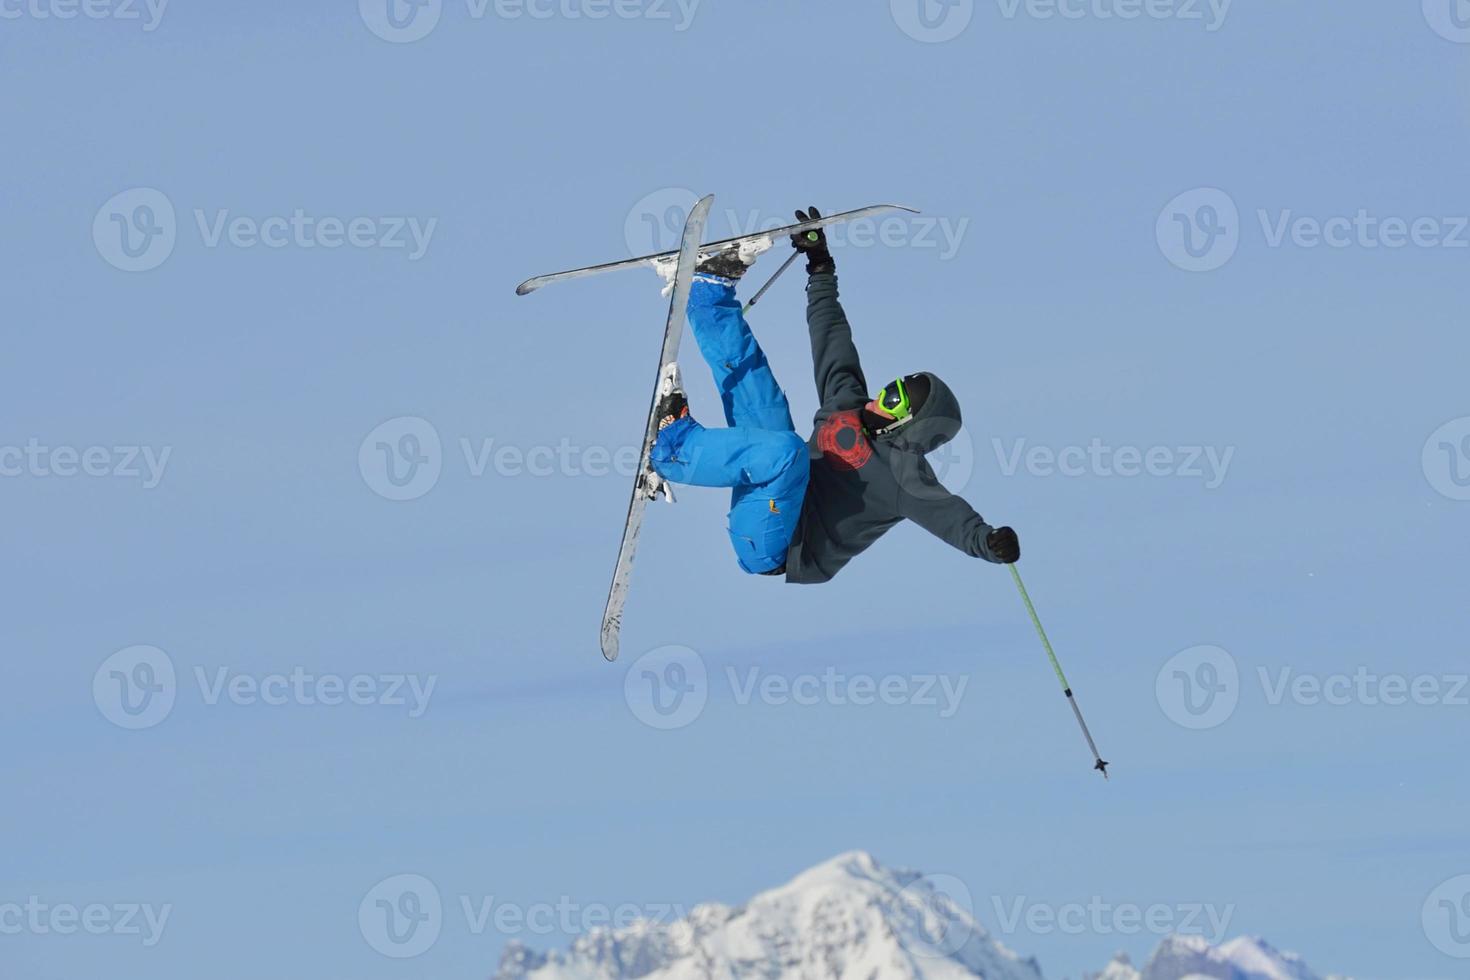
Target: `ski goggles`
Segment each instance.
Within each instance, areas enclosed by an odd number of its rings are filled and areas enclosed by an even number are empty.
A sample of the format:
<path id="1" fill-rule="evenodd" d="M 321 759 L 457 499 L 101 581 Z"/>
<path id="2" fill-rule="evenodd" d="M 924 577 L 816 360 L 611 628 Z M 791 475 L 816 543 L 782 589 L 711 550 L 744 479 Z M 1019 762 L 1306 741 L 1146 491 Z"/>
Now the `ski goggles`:
<path id="1" fill-rule="evenodd" d="M 913 410 L 908 389 L 902 377 L 891 382 L 881 390 L 875 394 L 874 399 L 881 408 L 897 420 L 905 420 L 912 415 Z"/>

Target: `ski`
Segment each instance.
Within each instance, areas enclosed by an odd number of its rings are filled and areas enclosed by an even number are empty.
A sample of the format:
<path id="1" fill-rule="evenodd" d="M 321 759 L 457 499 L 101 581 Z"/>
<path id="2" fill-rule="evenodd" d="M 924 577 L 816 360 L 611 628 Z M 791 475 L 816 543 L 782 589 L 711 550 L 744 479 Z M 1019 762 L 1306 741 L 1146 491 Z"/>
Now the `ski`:
<path id="1" fill-rule="evenodd" d="M 670 488 L 651 468 L 651 450 L 657 436 L 659 420 L 656 416 L 661 390 L 676 363 L 685 323 L 693 276 L 701 255 L 700 243 L 714 198 L 710 194 L 698 201 L 689 214 L 683 231 L 681 247 L 676 254 L 678 259 L 653 396 L 649 409 L 638 470 L 635 480 L 616 566 L 601 625 L 601 649 L 608 662 L 618 657 L 622 614 L 628 592 L 633 563 L 646 504 L 660 493 L 672 502 Z"/>
<path id="2" fill-rule="evenodd" d="M 895 211 L 917 214 L 918 210 L 904 206 L 887 204 L 867 207 L 750 235 L 739 236 L 711 243 L 700 247 L 697 261 L 701 261 L 743 242 L 768 238 L 776 239 L 845 222 Z M 678 250 L 622 260 L 534 277 L 520 284 L 516 290 L 517 295 L 526 295 L 550 283 L 587 277 L 638 266 L 679 255 Z"/>

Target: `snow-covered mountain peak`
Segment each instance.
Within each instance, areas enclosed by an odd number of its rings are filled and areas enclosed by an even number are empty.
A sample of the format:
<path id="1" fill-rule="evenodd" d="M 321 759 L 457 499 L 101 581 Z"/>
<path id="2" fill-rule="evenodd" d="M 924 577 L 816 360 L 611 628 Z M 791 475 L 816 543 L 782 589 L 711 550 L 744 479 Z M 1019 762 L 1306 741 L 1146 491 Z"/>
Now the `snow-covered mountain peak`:
<path id="1" fill-rule="evenodd" d="M 902 877 L 912 877 L 904 872 L 883 868 L 868 851 L 854 850 L 842 853 L 799 874 L 790 881 L 763 894 L 773 894 L 781 892 L 833 886 L 862 886 L 866 883 L 879 884 L 892 882 Z"/>
<path id="2" fill-rule="evenodd" d="M 1183 980 L 1190 977 L 1199 980 L 1333 980 L 1314 973 L 1297 954 L 1277 950 L 1260 937 L 1241 936 L 1214 947 L 1202 937 L 1174 935 L 1164 938 L 1141 973 L 1141 980 Z"/>
<path id="3" fill-rule="evenodd" d="M 1130 956 L 1125 952 L 1119 952 L 1103 971 L 1097 974 L 1086 974 L 1083 980 L 1140 980 L 1141 974 L 1133 965 Z"/>
<path id="4" fill-rule="evenodd" d="M 1019 957 L 991 939 L 965 908 L 964 897 L 949 894 L 945 879 L 885 868 L 866 852 L 854 851 L 835 857 L 756 897 L 740 909 L 702 904 L 677 923 L 636 923 L 623 930 L 598 929 L 578 939 L 566 953 L 537 954 L 516 943 L 507 948 L 496 980 L 608 980 L 626 978 L 658 980 L 703 980 L 708 977 L 819 980 L 867 980 L 878 977 L 900 980 L 1042 980 L 1035 963 Z"/>
<path id="5" fill-rule="evenodd" d="M 970 896 L 960 879 L 884 867 L 867 852 L 853 851 L 836 856 L 737 907 L 703 903 L 675 922 L 638 921 L 624 928 L 590 930 L 563 952 L 537 953 L 514 941 L 505 951 L 495 980 L 977 980 L 1043 980 L 1036 960 L 1022 958 L 992 938 L 970 913 Z M 1257 937 L 1240 937 L 1216 947 L 1202 937 L 1177 935 L 1165 937 L 1141 970 L 1122 953 L 1090 980 L 1341 980 L 1314 974 L 1296 954 L 1281 952 Z"/>

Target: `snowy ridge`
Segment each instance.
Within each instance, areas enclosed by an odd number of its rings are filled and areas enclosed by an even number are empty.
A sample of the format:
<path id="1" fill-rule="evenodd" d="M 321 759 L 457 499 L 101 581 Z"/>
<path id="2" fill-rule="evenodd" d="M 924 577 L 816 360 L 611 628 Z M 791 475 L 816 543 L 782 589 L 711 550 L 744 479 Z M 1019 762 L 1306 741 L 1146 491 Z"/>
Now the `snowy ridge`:
<path id="1" fill-rule="evenodd" d="M 624 930 L 596 929 L 577 939 L 566 953 L 535 954 L 516 942 L 507 947 L 495 980 L 688 980 L 760 978 L 764 980 L 872 980 L 879 977 L 900 980 L 1043 980 L 1034 961 L 1024 960 L 995 941 L 964 910 L 919 873 L 884 869 L 868 853 L 850 852 L 807 871 L 785 885 L 759 895 L 739 909 L 715 904 L 697 906 L 686 919 L 670 924 L 638 923 Z"/>
<path id="2" fill-rule="evenodd" d="M 576 939 L 566 952 L 537 953 L 514 941 L 507 946 L 494 980 L 971 980 L 1044 980 L 1036 960 L 1019 956 L 991 937 L 963 905 L 947 895 L 943 878 L 884 868 L 865 852 L 849 852 L 804 872 L 785 885 L 760 894 L 740 908 L 708 903 L 695 907 L 685 919 L 670 923 L 638 922 L 621 929 L 597 928 Z M 1259 938 L 1241 937 L 1215 947 L 1200 937 L 1175 935 L 1164 939 L 1140 971 L 1121 953 L 1102 973 L 1088 975 L 1084 980 L 1346 980 L 1314 974 L 1296 954 L 1279 952 Z"/>
<path id="3" fill-rule="evenodd" d="M 1257 937 L 1239 937 L 1215 947 L 1201 937 L 1174 935 L 1164 939 L 1141 971 L 1133 968 L 1126 955 L 1121 955 L 1093 980 L 1347 980 L 1339 977 L 1322 977 L 1312 971 L 1297 954 L 1277 950 L 1264 940 Z"/>

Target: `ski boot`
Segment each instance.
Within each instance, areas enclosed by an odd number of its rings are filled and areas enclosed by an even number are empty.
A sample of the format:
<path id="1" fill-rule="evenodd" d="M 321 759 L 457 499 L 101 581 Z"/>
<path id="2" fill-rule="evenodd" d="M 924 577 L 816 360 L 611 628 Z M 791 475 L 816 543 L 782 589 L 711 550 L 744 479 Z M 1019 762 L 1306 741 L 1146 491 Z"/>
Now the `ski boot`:
<path id="1" fill-rule="evenodd" d="M 773 246 L 773 241 L 769 235 L 756 238 L 743 239 L 721 251 L 709 252 L 701 249 L 699 262 L 696 268 L 696 280 L 712 281 L 724 285 L 734 285 L 754 263 L 758 257 Z M 677 254 L 652 260 L 653 267 L 665 280 L 664 296 L 671 294 L 677 270 Z"/>
<path id="2" fill-rule="evenodd" d="M 677 362 L 671 362 L 661 370 L 657 392 L 657 401 L 654 413 L 658 433 L 678 421 L 689 416 L 688 401 L 682 386 L 682 378 Z M 675 499 L 671 484 L 660 475 L 650 464 L 642 483 L 642 492 L 647 499 L 656 500 L 661 493 L 667 502 L 674 503 Z"/>
<path id="3" fill-rule="evenodd" d="M 677 421 L 689 415 L 687 398 L 682 388 L 682 379 L 677 363 L 673 362 L 666 366 L 661 374 L 659 385 L 659 401 L 655 411 L 660 432 Z"/>

